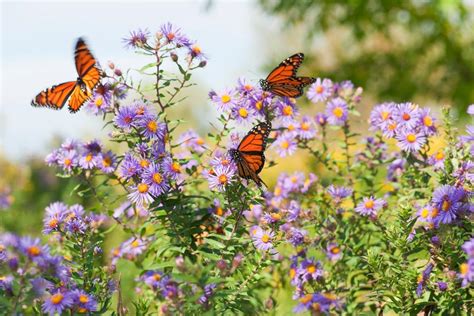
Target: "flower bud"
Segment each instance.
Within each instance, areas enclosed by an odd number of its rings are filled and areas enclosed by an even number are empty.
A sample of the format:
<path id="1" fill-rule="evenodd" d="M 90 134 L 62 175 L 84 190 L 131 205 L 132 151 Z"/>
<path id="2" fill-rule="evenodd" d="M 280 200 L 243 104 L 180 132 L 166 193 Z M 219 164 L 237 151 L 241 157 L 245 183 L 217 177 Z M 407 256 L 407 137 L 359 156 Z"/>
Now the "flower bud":
<path id="1" fill-rule="evenodd" d="M 113 62 L 111 61 L 108 62 L 108 67 L 112 70 L 116 69 L 115 68 L 115 66 Z"/>
<path id="2" fill-rule="evenodd" d="M 170 54 L 171 59 L 175 62 L 179 61 L 178 60 L 178 55 L 176 53 L 172 52 Z"/>
<path id="3" fill-rule="evenodd" d="M 176 256 L 175 262 L 176 266 L 179 271 L 184 272 L 186 270 L 184 258 L 182 256 L 178 256 L 177 258 Z"/>
<path id="4" fill-rule="evenodd" d="M 224 260 L 223 259 L 219 260 L 216 264 L 217 268 L 223 272 L 227 269 L 228 265 L 227 267 L 227 262 Z"/>
<path id="5" fill-rule="evenodd" d="M 207 61 L 204 60 L 200 62 L 198 66 L 202 68 L 203 68 L 207 65 Z"/>
<path id="6" fill-rule="evenodd" d="M 122 73 L 120 69 L 116 68 L 114 71 L 114 74 L 117 76 L 122 76 Z"/>

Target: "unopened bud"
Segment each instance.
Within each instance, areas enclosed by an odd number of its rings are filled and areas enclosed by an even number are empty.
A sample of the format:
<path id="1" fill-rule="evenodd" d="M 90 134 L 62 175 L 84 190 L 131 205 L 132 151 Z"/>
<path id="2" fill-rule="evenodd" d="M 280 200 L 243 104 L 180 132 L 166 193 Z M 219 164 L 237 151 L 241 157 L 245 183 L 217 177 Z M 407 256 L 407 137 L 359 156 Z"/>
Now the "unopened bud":
<path id="1" fill-rule="evenodd" d="M 112 70 L 116 69 L 115 68 L 115 66 L 113 62 L 111 61 L 108 62 L 108 67 Z"/>
<path id="2" fill-rule="evenodd" d="M 117 76 L 122 76 L 122 73 L 120 69 L 116 68 L 114 71 L 114 74 Z"/>
<path id="3" fill-rule="evenodd" d="M 207 65 L 207 61 L 204 60 L 200 62 L 198 66 L 202 68 L 203 68 Z"/>
<path id="4" fill-rule="evenodd" d="M 179 61 L 178 60 L 178 55 L 176 53 L 172 52 L 170 54 L 171 59 L 175 62 Z"/>

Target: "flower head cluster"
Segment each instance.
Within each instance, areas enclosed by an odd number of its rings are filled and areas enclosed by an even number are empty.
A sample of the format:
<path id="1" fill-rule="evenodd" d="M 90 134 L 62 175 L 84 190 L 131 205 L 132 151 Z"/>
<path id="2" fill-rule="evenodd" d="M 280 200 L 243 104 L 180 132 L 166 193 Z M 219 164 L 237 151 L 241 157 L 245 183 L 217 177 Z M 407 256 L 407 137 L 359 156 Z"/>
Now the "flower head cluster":
<path id="1" fill-rule="evenodd" d="M 398 145 L 403 151 L 410 152 L 418 152 L 427 142 L 427 138 L 437 133 L 435 117 L 430 112 L 429 108 L 421 108 L 417 105 L 412 103 L 403 103 L 399 104 L 391 103 L 383 103 L 376 106 L 371 113 L 370 120 L 371 129 L 381 131 L 384 136 L 388 138 L 394 138 L 398 141 Z"/>
<path id="2" fill-rule="evenodd" d="M 45 208 L 45 215 L 43 221 L 43 231 L 45 234 L 49 234 L 53 232 L 57 232 L 67 234 L 82 235 L 86 233 L 97 229 L 104 224 L 107 219 L 106 215 L 102 215 L 86 212 L 82 205 L 76 204 L 68 207 L 68 206 L 61 202 L 54 202 Z"/>
<path id="3" fill-rule="evenodd" d="M 95 115 L 102 115 L 108 113 L 113 112 L 113 104 L 114 100 L 118 99 L 122 99 L 126 97 L 127 93 L 127 88 L 123 84 L 117 83 L 113 84 L 109 83 L 101 84 L 93 90 L 92 96 L 86 104 L 86 109 L 91 113 Z"/>
<path id="4" fill-rule="evenodd" d="M 361 215 L 366 216 L 370 216 L 368 217 L 375 218 L 377 215 L 379 210 L 386 206 L 386 201 L 382 199 L 377 199 L 372 196 L 370 197 L 364 197 L 362 201 L 356 206 L 355 211 Z"/>
<path id="5" fill-rule="evenodd" d="M 297 298 L 298 304 L 294 309 L 294 313 L 300 313 L 309 311 L 313 315 L 329 314 L 332 307 L 338 309 L 341 307 L 339 302 L 334 294 L 328 293 L 310 293 Z"/>
<path id="6" fill-rule="evenodd" d="M 139 279 L 140 283 L 141 281 L 162 298 L 172 300 L 178 297 L 180 290 L 177 282 L 173 281 L 170 276 L 165 274 L 161 271 L 157 270 L 149 270 L 144 273 Z"/>
<path id="7" fill-rule="evenodd" d="M 74 140 L 69 139 L 62 144 L 60 148 L 56 149 L 45 158 L 46 163 L 50 166 L 59 166 L 66 173 L 80 172 L 82 170 L 99 170 L 104 173 L 113 173 L 116 167 L 116 155 L 111 151 L 104 151 L 102 145 L 99 141 L 94 140 L 84 143 Z"/>
<path id="8" fill-rule="evenodd" d="M 417 281 L 417 285 L 416 294 L 420 297 L 422 293 L 424 288 L 425 288 L 427 281 L 428 281 L 433 268 L 433 264 L 431 263 L 430 262 L 419 276 L 418 275 Z"/>
<path id="9" fill-rule="evenodd" d="M 467 255 L 468 259 L 467 262 L 462 263 L 460 266 L 460 271 L 458 275 L 459 277 L 462 281 L 462 286 L 465 287 L 469 285 L 470 283 L 474 282 L 474 238 L 471 238 L 471 239 L 464 243 L 462 247 L 462 248 Z"/>

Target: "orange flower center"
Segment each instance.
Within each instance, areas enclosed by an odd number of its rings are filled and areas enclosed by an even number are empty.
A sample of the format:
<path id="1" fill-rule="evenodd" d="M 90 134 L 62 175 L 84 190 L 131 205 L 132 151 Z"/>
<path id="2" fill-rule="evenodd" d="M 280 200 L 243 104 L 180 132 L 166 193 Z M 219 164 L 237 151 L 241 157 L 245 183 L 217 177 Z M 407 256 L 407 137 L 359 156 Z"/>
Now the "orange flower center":
<path id="1" fill-rule="evenodd" d="M 324 90 L 323 86 L 319 85 L 315 88 L 316 93 L 321 94 Z"/>
<path id="2" fill-rule="evenodd" d="M 201 48 L 199 46 L 195 45 L 192 47 L 192 51 L 197 55 L 201 53 Z"/>
<path id="3" fill-rule="evenodd" d="M 106 167 L 107 167 L 111 166 L 112 162 L 112 159 L 109 157 L 104 157 L 102 161 L 103 165 Z"/>
<path id="4" fill-rule="evenodd" d="M 257 110 L 261 110 L 263 106 L 263 105 L 262 101 L 258 101 L 255 103 L 255 107 Z"/>
<path id="5" fill-rule="evenodd" d="M 371 200 L 366 201 L 364 205 L 365 205 L 366 208 L 371 209 L 374 207 L 374 201 L 370 199 Z"/>
<path id="6" fill-rule="evenodd" d="M 291 106 L 288 105 L 284 107 L 282 113 L 283 111 L 283 115 L 288 116 L 292 115 L 293 114 L 293 110 Z"/>
<path id="7" fill-rule="evenodd" d="M 156 281 L 162 280 L 161 279 L 161 275 L 157 273 L 153 275 L 153 279 Z"/>
<path id="8" fill-rule="evenodd" d="M 334 247 L 331 249 L 331 253 L 336 254 L 340 253 L 340 248 L 338 247 Z"/>
<path id="9" fill-rule="evenodd" d="M 389 118 L 390 114 L 389 112 L 385 111 L 384 110 L 381 114 L 381 117 L 383 121 L 387 120 Z"/>
<path id="10" fill-rule="evenodd" d="M 319 303 L 315 302 L 311 304 L 311 309 L 316 312 L 320 312 L 321 310 L 321 305 Z"/>
<path id="11" fill-rule="evenodd" d="M 132 248 L 136 248 L 140 246 L 140 244 L 138 240 L 137 239 L 135 240 L 131 243 Z"/>
<path id="12" fill-rule="evenodd" d="M 288 149 L 289 147 L 289 142 L 285 140 L 280 143 L 280 147 L 283 149 Z"/>
<path id="13" fill-rule="evenodd" d="M 402 116 L 403 120 L 407 121 L 411 119 L 411 117 L 408 113 L 404 113 Z"/>
<path id="14" fill-rule="evenodd" d="M 430 116 L 426 116 L 423 118 L 423 122 L 425 126 L 429 127 L 433 126 L 433 121 L 431 117 Z"/>
<path id="15" fill-rule="evenodd" d="M 333 113 L 337 118 L 341 118 L 343 116 L 343 112 L 344 113 L 342 108 L 341 107 L 337 107 L 333 109 Z"/>
<path id="16" fill-rule="evenodd" d="M 277 221 L 281 219 L 281 215 L 278 213 L 271 213 L 270 215 L 272 219 Z"/>
<path id="17" fill-rule="evenodd" d="M 442 204 L 442 210 L 444 211 L 448 211 L 450 209 L 451 205 L 450 201 L 446 200 L 444 200 Z"/>
<path id="18" fill-rule="evenodd" d="M 468 272 L 469 271 L 469 267 L 467 263 L 463 263 L 460 265 L 460 269 L 461 275 L 465 276 Z"/>
<path id="19" fill-rule="evenodd" d="M 388 127 L 389 130 L 392 131 L 396 129 L 397 125 L 394 121 L 393 123 L 389 124 Z"/>
<path id="20" fill-rule="evenodd" d="M 304 304 L 307 304 L 310 300 L 311 302 L 311 300 L 313 296 L 312 294 L 307 294 L 298 300 L 300 301 L 300 302 Z"/>
<path id="21" fill-rule="evenodd" d="M 168 35 L 166 36 L 169 41 L 171 41 L 175 38 L 175 34 L 170 32 L 171 33 L 166 34 Z"/>
<path id="22" fill-rule="evenodd" d="M 157 123 L 155 121 L 152 121 L 148 122 L 147 126 L 148 130 L 150 130 L 152 132 L 156 132 L 157 130 Z"/>
<path id="23" fill-rule="evenodd" d="M 149 186 L 145 183 L 140 183 L 137 188 L 140 194 L 141 193 L 147 193 L 149 188 Z"/>
<path id="24" fill-rule="evenodd" d="M 438 208 L 433 208 L 432 210 L 431 217 L 435 218 L 438 214 L 439 212 Z"/>
<path id="25" fill-rule="evenodd" d="M 157 172 L 158 173 L 154 173 L 153 176 L 153 181 L 158 184 L 162 183 L 162 181 L 163 179 L 161 174 Z"/>
<path id="26" fill-rule="evenodd" d="M 49 222 L 48 224 L 50 228 L 56 228 L 58 225 L 58 219 L 56 218 L 52 218 Z"/>
<path id="27" fill-rule="evenodd" d="M 85 159 L 87 161 L 85 162 L 90 162 L 91 161 L 93 157 L 92 154 L 88 154 Z"/>
<path id="28" fill-rule="evenodd" d="M 51 296 L 53 297 L 50 298 L 51 304 L 52 302 L 55 306 L 56 305 L 62 302 L 62 301 L 64 297 L 61 293 L 57 293 Z"/>
<path id="29" fill-rule="evenodd" d="M 140 166 L 144 168 L 148 167 L 150 164 L 151 163 L 147 160 L 146 159 L 142 159 L 140 162 Z"/>
<path id="30" fill-rule="evenodd" d="M 217 207 L 215 210 L 215 214 L 219 216 L 222 216 L 224 213 L 223 209 L 221 207 Z"/>
<path id="31" fill-rule="evenodd" d="M 103 102 L 103 101 L 102 97 L 99 96 L 95 101 L 95 105 L 99 108 L 102 106 Z"/>
<path id="32" fill-rule="evenodd" d="M 228 180 L 227 176 L 225 174 L 221 174 L 223 175 L 220 175 L 218 179 L 221 185 L 222 184 L 226 184 Z"/>
<path id="33" fill-rule="evenodd" d="M 301 125 L 301 129 L 305 131 L 308 131 L 310 129 L 310 125 L 306 122 L 303 122 Z"/>
<path id="34" fill-rule="evenodd" d="M 442 151 L 438 151 L 436 155 L 435 154 L 435 159 L 438 161 L 442 160 L 445 157 L 443 152 Z"/>
<path id="35" fill-rule="evenodd" d="M 242 118 L 246 118 L 248 115 L 248 111 L 244 108 L 240 108 L 239 110 L 239 114 Z"/>
<path id="36" fill-rule="evenodd" d="M 72 160 L 68 158 L 64 159 L 64 165 L 66 166 L 70 166 L 72 164 Z"/>
<path id="37" fill-rule="evenodd" d="M 31 256 L 35 257 L 41 254 L 41 249 L 38 247 L 36 246 L 32 246 L 28 248 L 27 251 Z"/>
<path id="38" fill-rule="evenodd" d="M 87 295 L 81 294 L 79 297 L 79 301 L 84 304 L 89 302 L 89 297 Z"/>
<path id="39" fill-rule="evenodd" d="M 293 279 L 296 275 L 296 270 L 293 268 L 291 268 L 289 272 L 290 278 Z"/>
<path id="40" fill-rule="evenodd" d="M 270 240 L 270 236 L 267 234 L 263 234 L 262 238 L 261 236 L 261 241 L 265 243 L 268 243 Z"/>
<path id="41" fill-rule="evenodd" d="M 316 272 L 316 267 L 312 264 L 310 265 L 306 268 L 306 269 L 308 273 L 312 273 L 311 274 Z"/>
<path id="42" fill-rule="evenodd" d="M 180 173 L 181 172 L 181 168 L 179 163 L 177 162 L 173 162 L 172 166 L 172 170 L 177 173 Z"/>

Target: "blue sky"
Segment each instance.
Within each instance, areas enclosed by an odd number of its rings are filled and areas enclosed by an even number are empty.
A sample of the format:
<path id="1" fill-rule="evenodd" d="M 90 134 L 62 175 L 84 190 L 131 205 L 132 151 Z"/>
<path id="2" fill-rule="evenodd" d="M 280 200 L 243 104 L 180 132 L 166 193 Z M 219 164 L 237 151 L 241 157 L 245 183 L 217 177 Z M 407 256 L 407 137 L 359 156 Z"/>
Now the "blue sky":
<path id="1" fill-rule="evenodd" d="M 263 75 L 261 70 L 268 56 L 284 56 L 296 50 L 288 48 L 288 52 L 273 52 L 266 36 L 279 34 L 278 22 L 263 14 L 254 1 L 214 1 L 210 9 L 206 10 L 207 1 L 155 1 L 151 2 L 105 2 L 101 3 L 83 2 L 62 3 L 56 2 L 43 3 L 33 2 L 1 2 L 1 46 L 0 151 L 10 159 L 23 160 L 34 154 L 45 155 L 50 149 L 51 140 L 56 136 L 87 138 L 104 136 L 101 120 L 83 111 L 72 115 L 65 109 L 58 111 L 30 107 L 30 100 L 45 87 L 76 78 L 73 60 L 73 47 L 77 37 L 84 36 L 97 59 L 104 64 L 110 60 L 125 68 L 141 65 L 145 61 L 124 48 L 121 40 L 131 30 L 138 28 L 147 28 L 152 31 L 157 30 L 161 24 L 169 21 L 181 27 L 186 34 L 197 41 L 210 59 L 207 67 L 198 72 L 194 80 L 203 87 L 196 96 L 199 106 L 209 106 L 206 99 L 206 91 L 211 88 L 218 90 L 232 85 L 240 75 L 256 80 Z"/>

